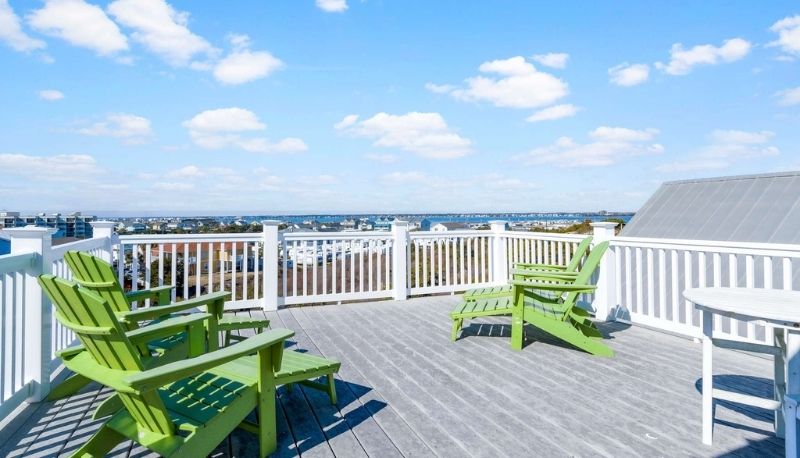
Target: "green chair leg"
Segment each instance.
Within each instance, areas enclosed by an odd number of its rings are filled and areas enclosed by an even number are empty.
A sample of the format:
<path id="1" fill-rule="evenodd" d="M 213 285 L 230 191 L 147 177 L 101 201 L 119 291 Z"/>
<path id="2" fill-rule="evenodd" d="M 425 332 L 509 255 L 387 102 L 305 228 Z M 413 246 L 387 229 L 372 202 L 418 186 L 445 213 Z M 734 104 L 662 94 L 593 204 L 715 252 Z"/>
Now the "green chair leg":
<path id="1" fill-rule="evenodd" d="M 335 380 L 333 374 L 327 374 L 328 391 L 327 389 L 331 402 L 334 406 L 337 402 L 337 396 L 335 384 Z"/>
<path id="2" fill-rule="evenodd" d="M 463 319 L 461 318 L 455 318 L 453 321 L 453 325 L 451 335 L 451 341 L 456 341 L 458 337 L 459 332 L 461 329 L 463 323 Z"/>
<path id="3" fill-rule="evenodd" d="M 51 390 L 47 397 L 47 401 L 53 401 L 71 396 L 90 383 L 90 379 L 78 374 L 73 374 L 60 383 Z"/>
<path id="4" fill-rule="evenodd" d="M 230 345 L 231 339 L 231 332 L 232 331 L 228 330 L 226 332 L 225 330 L 224 342 L 224 346 L 226 347 Z"/>

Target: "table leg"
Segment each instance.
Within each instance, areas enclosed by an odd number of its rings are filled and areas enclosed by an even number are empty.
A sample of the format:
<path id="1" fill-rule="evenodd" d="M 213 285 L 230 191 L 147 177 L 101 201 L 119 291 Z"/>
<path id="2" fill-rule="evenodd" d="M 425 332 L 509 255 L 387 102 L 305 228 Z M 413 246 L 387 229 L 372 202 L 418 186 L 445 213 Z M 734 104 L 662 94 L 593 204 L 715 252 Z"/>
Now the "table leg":
<path id="1" fill-rule="evenodd" d="M 786 334 L 786 354 L 785 356 L 787 364 L 786 377 L 786 396 L 796 400 L 800 399 L 800 331 L 792 329 L 787 329 Z M 790 431 L 788 435 L 792 436 L 793 441 L 787 441 L 786 456 L 797 456 L 797 450 L 796 433 L 792 432 L 796 429 L 797 415 L 793 418 L 787 418 L 784 420 L 793 422 L 791 426 L 786 429 Z"/>
<path id="2" fill-rule="evenodd" d="M 703 341 L 702 348 L 703 356 L 702 379 L 702 440 L 704 444 L 711 445 L 713 438 L 713 424 L 714 420 L 713 410 L 714 406 L 713 395 L 713 375 L 712 362 L 713 344 L 712 340 L 713 324 L 713 313 L 704 310 L 702 314 Z"/>
<path id="3" fill-rule="evenodd" d="M 783 328 L 774 328 L 773 332 L 774 338 L 774 345 L 781 350 L 774 358 L 774 399 L 778 401 L 782 407 L 786 390 L 786 361 L 785 357 L 786 349 L 786 342 Z M 774 426 L 776 437 L 783 438 L 785 434 L 785 426 L 783 409 L 775 411 Z"/>

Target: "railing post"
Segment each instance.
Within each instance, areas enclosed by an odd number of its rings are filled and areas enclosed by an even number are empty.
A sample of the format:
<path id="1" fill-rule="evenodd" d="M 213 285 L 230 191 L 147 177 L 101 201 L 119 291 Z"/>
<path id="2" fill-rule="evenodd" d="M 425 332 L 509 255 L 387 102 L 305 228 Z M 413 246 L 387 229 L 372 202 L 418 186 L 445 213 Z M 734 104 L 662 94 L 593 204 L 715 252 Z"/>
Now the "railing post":
<path id="1" fill-rule="evenodd" d="M 41 402 L 50 391 L 50 373 L 52 330 L 52 307 L 38 283 L 38 276 L 44 273 L 52 273 L 50 254 L 52 245 L 51 234 L 56 231 L 43 227 L 27 226 L 22 228 L 13 228 L 2 231 L 11 238 L 10 254 L 36 253 L 37 255 L 29 270 L 25 272 L 24 286 L 25 328 L 25 345 L 24 378 L 32 382 L 31 389 L 27 400 L 31 402 Z"/>
<path id="2" fill-rule="evenodd" d="M 278 227 L 281 222 L 274 220 L 264 220 L 262 224 L 263 258 L 262 281 L 262 289 L 263 293 L 262 304 L 263 311 L 275 311 L 278 307 L 278 265 L 279 261 L 278 244 Z"/>
<path id="3" fill-rule="evenodd" d="M 92 238 L 97 239 L 106 239 L 105 243 L 103 259 L 112 264 L 113 258 L 113 237 L 115 233 L 114 229 L 117 223 L 110 221 L 94 221 L 89 223 L 92 227 Z"/>
<path id="4" fill-rule="evenodd" d="M 507 253 L 505 240 L 506 224 L 508 222 L 497 220 L 489 222 L 492 235 L 492 248 L 491 271 L 492 275 L 491 282 L 498 285 L 506 284 L 508 280 L 508 266 Z"/>
<path id="5" fill-rule="evenodd" d="M 615 258 L 610 247 L 599 265 L 596 284 L 597 286 L 594 297 L 593 306 L 595 313 L 596 319 L 603 321 L 613 321 L 615 312 L 617 298 L 615 296 L 616 291 L 615 266 Z M 593 228 L 593 245 L 606 241 L 611 241 L 615 235 L 615 229 L 618 223 L 614 222 L 595 222 L 590 224 Z"/>
<path id="6" fill-rule="evenodd" d="M 408 222 L 395 220 L 392 224 L 393 243 L 392 254 L 392 281 L 395 300 L 403 300 L 407 299 L 408 292 L 407 277 L 408 267 L 407 250 L 409 245 Z"/>

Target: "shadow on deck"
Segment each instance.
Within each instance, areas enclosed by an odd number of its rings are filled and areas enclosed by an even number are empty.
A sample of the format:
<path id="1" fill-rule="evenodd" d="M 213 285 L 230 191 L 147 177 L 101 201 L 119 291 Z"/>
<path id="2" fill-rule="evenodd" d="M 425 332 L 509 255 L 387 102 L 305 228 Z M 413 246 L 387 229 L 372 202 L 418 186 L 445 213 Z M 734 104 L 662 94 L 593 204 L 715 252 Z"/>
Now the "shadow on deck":
<path id="1" fill-rule="evenodd" d="M 299 387 L 291 391 L 278 389 L 278 456 L 591 456 L 782 456 L 784 443 L 772 433 L 772 412 L 721 402 L 717 406 L 714 447 L 704 446 L 700 440 L 700 400 L 701 346 L 688 340 L 640 328 L 614 324 L 601 325 L 617 355 L 612 359 L 592 357 L 528 328 L 525 350 L 517 353 L 509 348 L 507 319 L 484 319 L 466 323 L 460 340 L 450 343 L 448 313 L 458 297 L 443 296 L 397 301 L 286 309 L 266 314 L 274 327 L 286 327 L 296 332 L 291 348 L 340 359 L 343 365 L 337 377 L 338 405 L 332 406 L 324 393 Z M 67 456 L 92 434 L 101 423 L 90 419 L 93 410 L 109 393 L 94 385 L 66 400 L 31 405 L 0 433 L 0 456 Z M 766 397 L 772 393 L 770 360 L 725 350 L 715 350 L 715 386 Z M 236 431 L 211 456 L 257 456 L 257 440 L 247 432 Z M 146 451 L 125 443 L 112 456 L 150 456 Z"/>

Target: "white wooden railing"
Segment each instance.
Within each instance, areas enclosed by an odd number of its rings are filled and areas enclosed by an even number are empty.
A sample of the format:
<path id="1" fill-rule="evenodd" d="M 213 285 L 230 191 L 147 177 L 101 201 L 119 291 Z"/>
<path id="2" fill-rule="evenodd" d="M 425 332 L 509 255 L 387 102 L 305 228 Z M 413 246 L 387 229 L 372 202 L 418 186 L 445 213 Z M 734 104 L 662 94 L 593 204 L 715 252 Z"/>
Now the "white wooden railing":
<path id="1" fill-rule="evenodd" d="M 39 274 L 35 269 L 37 265 L 37 253 L 25 253 L 0 256 L 0 346 L 2 350 L 0 354 L 0 420 L 29 396 L 34 382 L 41 375 L 36 373 L 37 367 L 30 367 L 30 361 L 37 358 L 30 353 L 37 350 L 27 345 L 25 341 L 43 330 L 33 328 L 34 321 L 26 309 L 25 285 Z"/>
<path id="2" fill-rule="evenodd" d="M 510 270 L 519 262 L 565 264 L 570 261 L 582 235 L 506 231 L 504 222 L 492 222 L 488 231 L 409 232 L 407 223 L 397 221 L 390 232 L 279 233 L 276 221 L 264 221 L 262 232 L 239 234 L 142 235 L 116 236 L 110 222 L 95 222 L 94 238 L 52 248 L 49 229 L 28 227 L 3 231 L 11 240 L 12 254 L 0 257 L 0 343 L 3 349 L 0 361 L 0 420 L 24 400 L 39 401 L 48 393 L 54 352 L 74 343 L 74 336 L 52 319 L 51 309 L 36 282 L 38 274 L 50 272 L 69 279 L 72 275 L 62 258 L 67 250 L 88 251 L 115 264 L 121 283 L 131 290 L 163 285 L 174 285 L 173 300 L 181 300 L 212 291 L 231 291 L 228 308 L 258 307 L 269 311 L 287 305 L 339 302 L 385 298 L 401 300 L 414 295 L 457 293 L 477 286 L 505 284 Z M 593 242 L 610 241 L 610 248 L 594 278 L 598 290 L 582 300 L 601 319 L 628 321 L 690 336 L 699 336 L 699 317 L 681 295 L 684 288 L 702 286 L 736 286 L 791 289 L 800 286 L 800 246 L 615 237 L 613 223 L 594 223 Z M 730 338 L 760 341 L 771 338 L 768 329 L 717 317 L 714 331 Z"/>
<path id="3" fill-rule="evenodd" d="M 700 336 L 700 317 L 691 304 L 682 297 L 682 292 L 687 288 L 707 286 L 790 289 L 798 289 L 800 246 L 773 244 L 618 237 L 612 241 L 610 261 L 613 267 L 615 305 L 611 311 L 613 317 L 696 337 Z M 715 316 L 714 332 L 726 338 L 756 341 L 772 341 L 771 334 L 761 326 Z"/>

